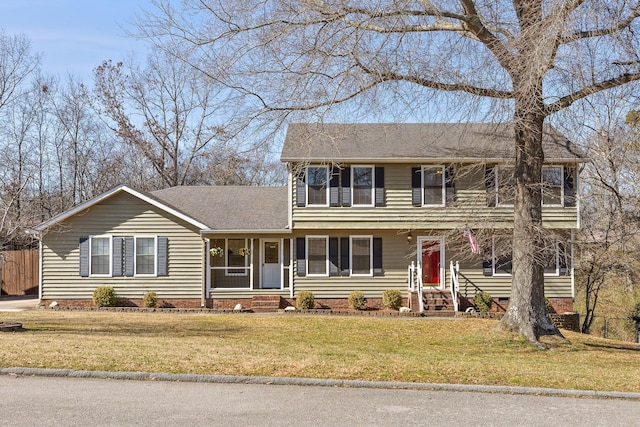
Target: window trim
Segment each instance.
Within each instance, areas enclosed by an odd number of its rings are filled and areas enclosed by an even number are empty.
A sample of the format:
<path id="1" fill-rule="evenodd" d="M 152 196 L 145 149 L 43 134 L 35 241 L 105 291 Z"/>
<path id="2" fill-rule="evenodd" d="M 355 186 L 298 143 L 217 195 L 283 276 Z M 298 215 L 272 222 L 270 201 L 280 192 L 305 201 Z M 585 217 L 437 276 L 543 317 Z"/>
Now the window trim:
<path id="1" fill-rule="evenodd" d="M 158 269 L 158 235 L 134 235 L 134 252 L 133 256 L 134 268 L 134 277 L 157 277 Z M 138 238 L 143 239 L 153 239 L 154 243 L 154 250 L 153 254 L 154 258 L 154 262 L 153 263 L 154 269 L 153 273 L 138 273 L 138 263 L 137 256 L 138 258 L 137 244 Z"/>
<path id="2" fill-rule="evenodd" d="M 373 277 L 373 235 L 350 235 L 349 238 L 349 277 Z M 354 253 L 353 248 L 353 239 L 369 239 L 369 273 L 353 273 L 353 267 L 354 264 L 353 259 Z"/>
<path id="3" fill-rule="evenodd" d="M 307 277 L 329 277 L 329 235 L 306 235 L 305 238 L 305 252 L 306 274 Z M 310 247 L 309 242 L 310 239 L 325 239 L 325 273 L 320 274 L 316 273 L 311 273 L 309 266 L 309 251 Z"/>
<path id="4" fill-rule="evenodd" d="M 515 166 L 509 165 L 496 165 L 494 168 L 495 192 L 495 206 L 501 208 L 513 208 L 515 203 L 501 203 L 499 198 L 500 192 L 499 178 L 500 176 L 500 170 L 511 169 L 515 173 Z M 513 175 L 512 180 L 512 184 L 515 185 L 515 178 Z M 514 202 L 515 200 L 515 192 L 514 194 Z"/>
<path id="5" fill-rule="evenodd" d="M 228 257 L 229 247 L 229 240 L 244 240 L 243 248 L 248 248 L 248 238 L 225 238 L 225 246 L 224 250 L 225 260 L 225 276 L 240 276 L 244 277 L 248 275 L 248 265 L 247 255 L 243 256 L 244 262 L 244 267 L 236 266 L 230 266 Z M 231 272 L 230 273 L 230 269 L 243 269 L 243 273 Z"/>
<path id="6" fill-rule="evenodd" d="M 328 165 L 308 165 L 305 169 L 305 190 L 306 206 L 313 207 L 329 207 L 330 203 L 329 196 L 329 191 L 331 176 L 331 171 Z M 325 204 L 314 204 L 310 203 L 309 190 L 309 168 L 320 168 L 325 169 L 326 173 L 326 179 L 324 192 L 325 194 Z"/>
<path id="7" fill-rule="evenodd" d="M 357 164 L 355 165 L 351 165 L 350 183 L 351 187 L 351 207 L 375 207 L 375 165 L 363 164 L 364 165 Z M 355 175 L 354 168 L 367 168 L 371 169 L 371 178 L 370 197 L 371 201 L 369 204 L 365 204 L 355 203 L 355 191 L 356 189 L 354 179 L 355 181 Z"/>
<path id="8" fill-rule="evenodd" d="M 496 239 L 505 238 L 509 238 L 508 236 L 498 235 L 492 236 L 491 260 L 492 276 L 497 277 L 512 277 L 512 273 L 500 273 L 496 271 L 496 256 L 495 245 Z M 560 277 L 560 242 L 556 241 L 554 244 L 555 248 L 555 272 L 544 272 L 544 277 Z M 511 256 L 511 263 L 513 260 L 513 253 Z M 543 268 L 546 270 L 546 267 Z"/>
<path id="9" fill-rule="evenodd" d="M 446 183 L 445 166 L 440 164 L 433 165 L 421 165 L 421 197 L 422 207 L 446 207 Z M 429 204 L 425 203 L 425 168 L 430 168 L 432 169 L 439 168 L 441 172 L 442 176 L 441 185 L 441 203 L 437 204 Z"/>
<path id="10" fill-rule="evenodd" d="M 554 165 L 544 165 L 542 168 L 542 172 L 541 181 L 542 179 L 541 188 L 542 193 L 541 196 L 542 207 L 564 207 L 565 203 L 565 193 L 564 195 L 565 186 L 564 177 L 565 173 L 564 169 L 564 165 L 558 165 L 552 164 Z M 560 188 L 560 204 L 546 204 L 544 201 L 544 191 L 545 187 L 544 178 L 544 169 L 551 169 L 554 168 L 560 168 L 560 175 L 561 179 Z"/>
<path id="11" fill-rule="evenodd" d="M 88 263 L 89 273 L 89 277 L 113 277 L 113 235 L 90 235 L 89 238 Z M 92 251 L 92 243 L 93 239 L 108 239 L 109 245 L 108 254 L 108 273 L 102 273 L 96 274 L 92 273 L 92 260 L 93 256 Z"/>

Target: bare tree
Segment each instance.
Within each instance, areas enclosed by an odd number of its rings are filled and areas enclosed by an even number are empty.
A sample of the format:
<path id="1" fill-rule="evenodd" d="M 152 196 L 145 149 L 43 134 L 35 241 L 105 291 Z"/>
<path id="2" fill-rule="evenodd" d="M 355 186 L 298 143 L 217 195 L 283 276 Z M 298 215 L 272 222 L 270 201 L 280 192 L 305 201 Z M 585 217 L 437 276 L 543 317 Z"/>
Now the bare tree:
<path id="1" fill-rule="evenodd" d="M 161 180 L 160 186 L 188 185 L 204 179 L 197 175 L 199 164 L 229 138 L 222 124 L 226 118 L 222 110 L 222 100 L 213 81 L 197 73 L 183 63 L 156 49 L 150 56 L 146 68 L 132 67 L 125 71 L 123 63 L 105 62 L 96 69 L 96 92 L 101 103 L 103 112 L 110 118 L 117 134 L 125 143 L 138 151 L 151 165 Z"/>
<path id="2" fill-rule="evenodd" d="M 513 254 L 513 282 L 509 308 L 499 325 L 506 330 L 517 331 L 538 345 L 540 334 L 560 334 L 547 315 L 544 303 L 544 266 L 538 261 L 544 246 L 540 182 L 544 155 L 541 144 L 544 120 L 594 94 L 640 79 L 637 32 L 640 3 L 634 0 L 589 1 L 579 0 L 515 0 L 511 2 L 492 0 L 355 1 L 345 0 L 251 0 L 240 2 L 213 0 L 183 0 L 180 9 L 174 9 L 168 1 L 157 0 L 155 17 L 149 14 L 141 24 L 142 34 L 168 47 L 176 56 L 188 51 L 187 61 L 209 76 L 247 96 L 245 116 L 258 117 L 263 113 L 279 118 L 302 110 L 330 114 L 331 108 L 342 103 L 352 109 L 356 103 L 413 106 L 414 111 L 427 107 L 437 92 L 451 93 L 455 102 L 464 99 L 485 99 L 475 105 L 486 111 L 507 112 L 514 125 L 516 199 L 515 204 Z"/>

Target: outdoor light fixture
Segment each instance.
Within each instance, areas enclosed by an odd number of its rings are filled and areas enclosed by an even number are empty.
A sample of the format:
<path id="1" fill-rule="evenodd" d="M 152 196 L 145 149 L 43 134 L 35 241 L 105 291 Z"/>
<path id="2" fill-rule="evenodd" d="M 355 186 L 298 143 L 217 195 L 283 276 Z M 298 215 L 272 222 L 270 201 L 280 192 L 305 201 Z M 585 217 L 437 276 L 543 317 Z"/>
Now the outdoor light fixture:
<path id="1" fill-rule="evenodd" d="M 407 242 L 410 243 L 412 242 L 413 238 L 411 231 L 410 230 L 407 236 Z"/>

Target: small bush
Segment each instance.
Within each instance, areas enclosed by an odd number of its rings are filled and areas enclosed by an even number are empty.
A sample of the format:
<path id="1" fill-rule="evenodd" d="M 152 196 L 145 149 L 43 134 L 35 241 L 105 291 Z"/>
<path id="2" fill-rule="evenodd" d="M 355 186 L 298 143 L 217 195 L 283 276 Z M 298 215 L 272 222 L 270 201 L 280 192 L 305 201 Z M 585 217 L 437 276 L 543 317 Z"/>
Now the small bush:
<path id="1" fill-rule="evenodd" d="M 353 308 L 357 310 L 358 310 L 362 309 L 365 305 L 367 301 L 365 297 L 363 292 L 361 291 L 356 290 L 351 293 L 348 298 L 349 305 Z"/>
<path id="2" fill-rule="evenodd" d="M 383 305 L 389 309 L 394 310 L 398 310 L 402 305 L 402 295 L 400 291 L 395 289 L 388 289 L 383 291 L 382 298 Z"/>
<path id="3" fill-rule="evenodd" d="M 629 311 L 628 316 L 629 319 L 632 320 L 637 321 L 635 320 L 640 320 L 640 302 L 639 302 L 635 304 L 633 308 Z"/>
<path id="4" fill-rule="evenodd" d="M 487 292 L 478 292 L 474 297 L 473 301 L 474 305 L 479 312 L 487 312 L 491 309 L 493 302 L 492 295 Z"/>
<path id="5" fill-rule="evenodd" d="M 143 303 L 144 307 L 151 308 L 155 308 L 157 307 L 158 299 L 156 293 L 151 291 L 144 294 L 143 299 Z"/>
<path id="6" fill-rule="evenodd" d="M 553 307 L 550 302 L 548 298 L 546 297 L 544 297 L 545 306 L 547 310 L 548 313 L 554 313 L 554 311 Z"/>
<path id="7" fill-rule="evenodd" d="M 109 286 L 102 286 L 95 289 L 93 293 L 93 301 L 96 306 L 101 307 L 115 307 L 117 300 L 117 295 L 113 287 Z"/>
<path id="8" fill-rule="evenodd" d="M 313 309 L 315 306 L 315 301 L 313 293 L 310 291 L 301 291 L 296 298 L 296 307 L 299 309 Z"/>

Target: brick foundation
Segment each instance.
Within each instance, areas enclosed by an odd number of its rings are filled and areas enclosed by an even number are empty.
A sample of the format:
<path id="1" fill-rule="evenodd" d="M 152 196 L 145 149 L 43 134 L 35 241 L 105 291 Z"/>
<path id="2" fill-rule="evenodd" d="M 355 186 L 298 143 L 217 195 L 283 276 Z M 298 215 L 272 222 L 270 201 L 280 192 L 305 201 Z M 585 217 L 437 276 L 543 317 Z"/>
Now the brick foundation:
<path id="1" fill-rule="evenodd" d="M 547 298 L 551 306 L 551 313 L 554 314 L 573 313 L 573 298 L 567 297 L 561 298 Z M 493 298 L 493 303 L 490 312 L 497 313 L 503 313 L 507 310 L 509 303 L 509 298 Z M 460 311 L 464 311 L 469 307 L 473 307 L 473 298 L 461 298 L 460 303 Z"/>

